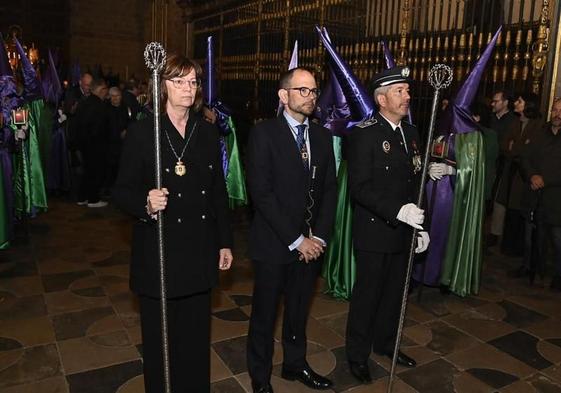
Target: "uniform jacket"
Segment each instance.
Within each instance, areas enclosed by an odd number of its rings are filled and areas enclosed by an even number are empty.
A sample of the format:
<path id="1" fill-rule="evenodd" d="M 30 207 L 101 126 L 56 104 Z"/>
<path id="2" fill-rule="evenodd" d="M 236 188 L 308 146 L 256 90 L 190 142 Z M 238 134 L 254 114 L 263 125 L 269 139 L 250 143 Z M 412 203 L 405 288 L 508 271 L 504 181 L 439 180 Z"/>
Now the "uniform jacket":
<path id="1" fill-rule="evenodd" d="M 283 115 L 258 123 L 250 132 L 248 144 L 247 176 L 249 189 L 255 211 L 254 219 L 251 226 L 249 250 L 251 259 L 279 264 L 292 262 L 298 258 L 297 250 L 289 251 L 289 247 L 301 234 L 308 236 L 305 220 L 306 208 L 308 204 L 308 191 L 312 189 L 313 201 L 311 227 L 314 235 L 326 241 L 330 238 L 335 214 L 336 194 L 336 185 L 335 166 L 331 135 L 328 130 L 310 121 L 308 133 L 310 140 L 311 160 L 309 173 L 303 166 L 301 156 L 291 130 Z M 311 177 L 315 171 L 315 180 Z"/>
<path id="2" fill-rule="evenodd" d="M 532 191 L 528 185 L 526 188 L 523 203 L 524 211 L 533 210 L 539 207 L 543 214 L 543 218 L 546 223 L 557 226 L 561 226 L 561 131 L 556 136 L 551 130 L 551 125 L 547 124 L 541 132 L 535 134 L 526 147 L 522 154 L 521 165 L 522 163 L 522 172 L 527 184 L 533 175 L 539 175 L 543 177 L 545 186 L 541 191 Z"/>
<path id="3" fill-rule="evenodd" d="M 232 247 L 232 241 L 227 198 L 220 154 L 218 129 L 202 119 L 198 114 L 192 113 L 189 117 L 184 140 L 178 133 L 167 116 L 162 114 L 161 128 L 162 168 L 162 184 L 169 191 L 168 202 L 164 215 L 165 258 L 167 267 L 168 297 L 173 298 L 207 290 L 217 284 L 219 249 Z M 148 190 L 155 188 L 153 128 L 153 118 L 148 118 L 133 124 L 129 129 L 124 143 L 119 172 L 113 193 L 115 203 L 137 219 L 133 228 L 132 255 L 130 281 L 132 290 L 136 293 L 159 298 L 159 281 L 156 232 L 156 222 L 147 215 L 146 209 Z M 187 173 L 183 176 L 177 176 L 174 171 L 176 159 L 172 152 L 165 132 L 179 155 L 191 132 L 193 133 L 183 157 Z"/>
<path id="4" fill-rule="evenodd" d="M 398 130 L 394 131 L 391 126 L 380 114 L 376 114 L 373 118 L 353 128 L 348 141 L 348 168 L 351 197 L 355 205 L 353 216 L 353 241 L 355 249 L 369 252 L 392 253 L 404 252 L 409 248 L 412 232 L 411 227 L 397 220 L 397 215 L 401 207 L 409 202 L 416 203 L 421 170 L 418 166 L 421 146 L 417 129 L 403 120 L 401 124 L 408 149 L 407 153 L 403 145 L 403 139 Z M 414 167 L 414 158 L 417 163 L 417 168 Z"/>

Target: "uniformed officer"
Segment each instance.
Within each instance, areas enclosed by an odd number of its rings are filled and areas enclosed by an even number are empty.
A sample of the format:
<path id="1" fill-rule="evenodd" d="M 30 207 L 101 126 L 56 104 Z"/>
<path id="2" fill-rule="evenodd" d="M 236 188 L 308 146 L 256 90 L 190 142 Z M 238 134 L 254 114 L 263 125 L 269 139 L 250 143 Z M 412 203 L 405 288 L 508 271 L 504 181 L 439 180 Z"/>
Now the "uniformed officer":
<path id="1" fill-rule="evenodd" d="M 163 210 L 165 219 L 164 236 L 166 269 L 170 376 L 173 392 L 210 392 L 210 290 L 218 283 L 218 269 L 227 270 L 233 259 L 231 251 L 232 239 L 226 190 L 223 175 L 218 128 L 202 118 L 199 111 L 202 105 L 201 67 L 182 55 L 169 54 L 162 74 L 161 143 L 163 189 L 155 189 L 153 121 L 150 117 L 134 123 L 130 128 L 125 139 L 119 172 L 113 194 L 116 204 L 136 218 L 133 230 L 130 282 L 132 291 L 139 296 L 143 351 L 144 382 L 146 393 L 164 392 L 160 312 L 159 270 L 158 266 L 156 213 Z"/>
<path id="2" fill-rule="evenodd" d="M 369 383 L 371 379 L 367 363 L 371 351 L 391 357 L 393 353 L 400 310 L 401 299 L 407 268 L 409 246 L 411 241 L 412 227 L 421 230 L 425 212 L 415 206 L 422 165 L 419 135 L 414 126 L 402 120 L 408 113 L 410 99 L 409 88 L 409 68 L 397 67 L 376 75 L 371 85 L 379 112 L 353 129 L 349 137 L 348 154 L 349 188 L 355 205 L 353 220 L 353 241 L 356 257 L 357 279 L 353 288 L 347 325 L 346 348 L 351 372 L 361 383 Z M 421 231 L 418 238 L 416 253 L 425 251 L 429 244 L 428 233 Z M 397 360 L 400 365 L 414 367 L 417 362 L 399 351 Z"/>

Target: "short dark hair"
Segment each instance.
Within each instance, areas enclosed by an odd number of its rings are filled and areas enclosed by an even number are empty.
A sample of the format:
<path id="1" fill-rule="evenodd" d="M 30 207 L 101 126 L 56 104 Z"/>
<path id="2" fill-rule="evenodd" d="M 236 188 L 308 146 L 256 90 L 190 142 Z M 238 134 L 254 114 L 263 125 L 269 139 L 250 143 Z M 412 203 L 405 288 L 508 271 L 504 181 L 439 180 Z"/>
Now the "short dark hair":
<path id="1" fill-rule="evenodd" d="M 93 91 L 97 88 L 103 85 L 107 85 L 105 79 L 97 77 L 94 77 L 92 80 L 90 87 L 91 91 Z"/>
<path id="2" fill-rule="evenodd" d="M 525 104 L 523 112 L 524 116 L 530 119 L 535 119 L 541 117 L 540 106 L 540 100 L 538 95 L 534 93 L 521 93 L 516 96 L 520 97 L 524 100 Z"/>
<path id="3" fill-rule="evenodd" d="M 135 78 L 131 78 L 126 82 L 125 86 L 126 90 L 132 90 L 139 87 L 139 83 Z"/>
<path id="4" fill-rule="evenodd" d="M 293 76 L 296 71 L 304 71 L 310 73 L 315 79 L 315 71 L 311 68 L 303 66 L 300 66 L 284 72 L 281 75 L 279 81 L 279 89 L 289 88 L 291 80 Z"/>
<path id="5" fill-rule="evenodd" d="M 509 102 L 509 106 L 511 105 L 513 100 L 511 99 L 513 98 L 511 93 L 505 89 L 499 89 L 494 91 L 493 95 L 500 94 L 502 95 L 503 99 L 504 100 L 508 100 Z"/>

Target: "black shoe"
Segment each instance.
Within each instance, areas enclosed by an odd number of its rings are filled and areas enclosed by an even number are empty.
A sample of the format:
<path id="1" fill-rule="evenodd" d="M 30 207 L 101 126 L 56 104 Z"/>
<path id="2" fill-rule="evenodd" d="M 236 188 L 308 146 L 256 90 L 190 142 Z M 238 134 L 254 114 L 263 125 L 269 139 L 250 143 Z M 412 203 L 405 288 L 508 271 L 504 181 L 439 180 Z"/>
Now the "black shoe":
<path id="1" fill-rule="evenodd" d="M 550 288 L 555 291 L 561 291 L 561 275 L 557 275 L 553 277 L 550 286 Z"/>
<path id="2" fill-rule="evenodd" d="M 367 363 L 362 363 L 349 361 L 350 372 L 360 383 L 364 384 L 368 384 L 372 382 L 372 378 L 371 377 L 369 368 Z"/>
<path id="3" fill-rule="evenodd" d="M 514 278 L 520 278 L 524 277 L 529 276 L 529 272 L 528 268 L 524 266 L 520 266 L 519 268 L 511 270 L 508 272 L 508 276 Z"/>
<path id="4" fill-rule="evenodd" d="M 416 366 L 416 361 L 402 352 L 398 350 L 397 363 L 398 364 L 407 367 L 411 368 Z M 393 351 L 387 351 L 382 354 L 384 355 L 391 359 L 393 359 Z"/>
<path id="5" fill-rule="evenodd" d="M 300 370 L 294 371 L 283 368 L 282 370 L 281 377 L 286 380 L 296 380 L 313 389 L 319 390 L 323 390 L 328 389 L 333 385 L 330 380 L 316 373 L 308 366 Z"/>
<path id="6" fill-rule="evenodd" d="M 270 384 L 264 385 L 256 384 L 252 383 L 252 385 L 253 393 L 274 393 L 271 385 Z"/>

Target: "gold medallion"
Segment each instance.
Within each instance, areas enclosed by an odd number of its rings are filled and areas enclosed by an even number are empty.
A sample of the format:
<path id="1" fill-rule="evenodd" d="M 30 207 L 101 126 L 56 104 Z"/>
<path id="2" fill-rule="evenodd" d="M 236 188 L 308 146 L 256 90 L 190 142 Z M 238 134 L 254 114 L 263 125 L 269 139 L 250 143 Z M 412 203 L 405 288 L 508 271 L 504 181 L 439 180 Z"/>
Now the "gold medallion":
<path id="1" fill-rule="evenodd" d="M 175 166 L 175 174 L 179 176 L 181 176 L 185 175 L 186 171 L 186 167 L 183 163 L 182 161 L 178 161 Z"/>

